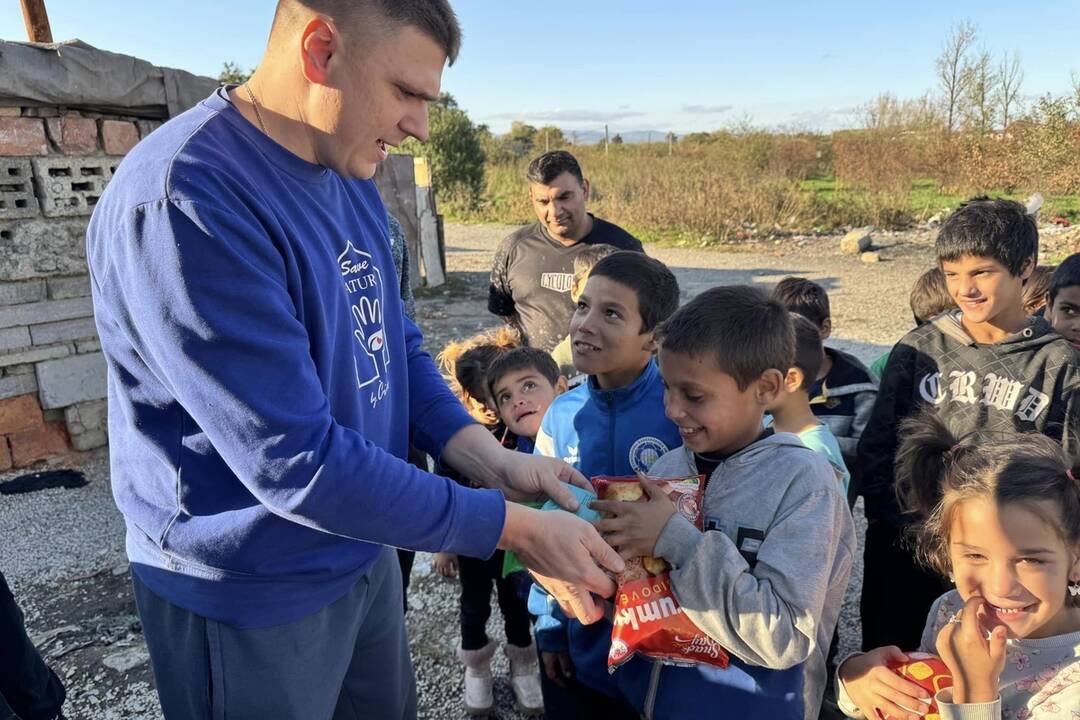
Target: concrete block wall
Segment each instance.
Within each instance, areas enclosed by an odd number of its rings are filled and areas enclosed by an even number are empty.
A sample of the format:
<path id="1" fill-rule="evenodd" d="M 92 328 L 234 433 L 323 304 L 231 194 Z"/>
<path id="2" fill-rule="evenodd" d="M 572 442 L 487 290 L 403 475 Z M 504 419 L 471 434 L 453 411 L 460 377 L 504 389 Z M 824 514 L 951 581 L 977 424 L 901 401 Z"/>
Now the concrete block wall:
<path id="1" fill-rule="evenodd" d="M 0 471 L 27 466 L 73 450 L 88 450 L 106 444 L 106 368 L 95 331 L 85 253 L 85 233 L 90 214 L 124 154 L 161 122 L 54 107 L 0 107 Z"/>

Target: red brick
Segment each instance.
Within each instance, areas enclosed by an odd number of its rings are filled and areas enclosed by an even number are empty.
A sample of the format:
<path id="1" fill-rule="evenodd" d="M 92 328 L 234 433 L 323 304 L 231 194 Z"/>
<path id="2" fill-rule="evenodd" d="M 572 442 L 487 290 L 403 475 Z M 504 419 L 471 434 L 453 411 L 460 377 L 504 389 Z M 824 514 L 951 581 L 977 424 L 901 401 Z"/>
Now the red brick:
<path id="1" fill-rule="evenodd" d="M 0 117 L 0 156 L 46 155 L 48 151 L 43 121 L 36 118 L 8 117 Z"/>
<path id="2" fill-rule="evenodd" d="M 49 137 L 59 148 L 63 153 L 71 155 L 83 155 L 96 153 L 98 146 L 98 134 L 96 121 L 90 118 L 72 117 L 65 116 L 46 120 L 46 127 Z"/>
<path id="3" fill-rule="evenodd" d="M 102 139 L 105 152 L 110 155 L 123 155 L 132 149 L 139 140 L 139 134 L 136 125 L 129 121 L 103 120 L 102 125 Z"/>
<path id="4" fill-rule="evenodd" d="M 13 467 L 13 461 L 6 437 L 0 435 L 0 472 L 8 470 Z"/>
<path id="5" fill-rule="evenodd" d="M 13 463 L 17 467 L 22 467 L 37 461 L 45 459 L 68 450 L 67 435 L 62 423 L 48 423 L 40 427 L 8 435 Z"/>
<path id="6" fill-rule="evenodd" d="M 43 417 L 37 394 L 26 394 L 0 400 L 0 435 L 32 429 L 43 425 Z"/>

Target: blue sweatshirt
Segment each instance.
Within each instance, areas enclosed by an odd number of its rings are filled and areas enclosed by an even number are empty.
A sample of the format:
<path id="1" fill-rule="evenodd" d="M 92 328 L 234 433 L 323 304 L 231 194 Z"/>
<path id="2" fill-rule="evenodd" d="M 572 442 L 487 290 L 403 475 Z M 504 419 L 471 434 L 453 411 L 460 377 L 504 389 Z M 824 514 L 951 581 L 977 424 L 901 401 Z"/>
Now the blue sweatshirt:
<path id="1" fill-rule="evenodd" d="M 467 489 L 405 463 L 410 430 L 415 445 L 438 458 L 447 440 L 471 421 L 422 348 L 421 332 L 405 318 L 394 272 L 385 211 L 373 182 L 349 179 L 295 156 L 252 127 L 220 91 L 147 137 L 125 158 L 94 211 L 86 244 L 98 330 L 109 373 L 109 427 L 113 492 L 127 525 L 127 548 L 136 573 L 156 594 L 199 615 L 239 627 L 263 627 L 297 620 L 340 598 L 370 565 L 383 544 L 485 557 L 493 553 L 504 522 L 504 501 L 499 491 Z"/>
<path id="2" fill-rule="evenodd" d="M 544 416 L 535 445 L 535 453 L 564 459 L 589 478 L 599 475 L 627 476 L 647 471 L 659 457 L 682 444 L 677 426 L 664 415 L 662 379 L 655 362 L 650 361 L 639 377 L 629 386 L 612 390 L 601 390 L 593 378 L 556 398 Z M 535 585 L 529 600 L 529 611 L 539 616 L 536 625 L 537 642 L 541 650 L 549 652 L 570 652 L 577 678 L 588 686 L 612 696 L 625 695 L 633 700 L 633 696 L 620 689 L 620 679 L 632 666 L 652 664 L 639 658 L 631 659 L 613 675 L 608 674 L 607 662 L 612 626 L 606 619 L 587 626 L 565 616 L 556 602 Z"/>

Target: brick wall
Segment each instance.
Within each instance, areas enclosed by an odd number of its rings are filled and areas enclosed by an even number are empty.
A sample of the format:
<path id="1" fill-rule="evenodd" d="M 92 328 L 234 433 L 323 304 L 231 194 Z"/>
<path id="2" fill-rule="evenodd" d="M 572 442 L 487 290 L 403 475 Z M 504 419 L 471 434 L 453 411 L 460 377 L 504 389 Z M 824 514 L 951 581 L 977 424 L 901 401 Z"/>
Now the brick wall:
<path id="1" fill-rule="evenodd" d="M 0 107 L 0 470 L 29 465 L 72 449 L 87 450 L 106 444 L 106 369 L 94 327 L 85 253 L 85 232 L 90 213 L 124 154 L 160 122 L 52 107 Z"/>

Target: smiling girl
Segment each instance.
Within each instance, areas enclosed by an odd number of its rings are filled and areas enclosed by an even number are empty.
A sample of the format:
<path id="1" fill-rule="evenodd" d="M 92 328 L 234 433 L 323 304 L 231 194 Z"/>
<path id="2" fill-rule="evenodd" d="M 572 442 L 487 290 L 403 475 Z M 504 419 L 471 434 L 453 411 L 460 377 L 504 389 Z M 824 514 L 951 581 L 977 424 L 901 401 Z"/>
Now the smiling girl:
<path id="1" fill-rule="evenodd" d="M 902 424 L 903 440 L 897 461 L 911 481 L 898 489 L 907 509 L 925 518 L 919 527 L 918 553 L 925 562 L 948 576 L 957 588 L 941 596 L 930 611 L 920 650 L 938 654 L 950 669 L 955 686 L 936 693 L 941 718 L 1071 719 L 1080 716 L 1080 481 L 1080 464 L 1051 439 L 1039 434 L 1012 435 L 1004 439 L 956 439 L 934 414 L 923 414 Z M 841 708 L 851 717 L 868 716 L 877 708 L 895 718 L 919 718 L 929 705 L 928 693 L 894 674 L 885 663 L 906 661 L 906 655 L 893 645 L 849 658 L 839 667 Z"/>

